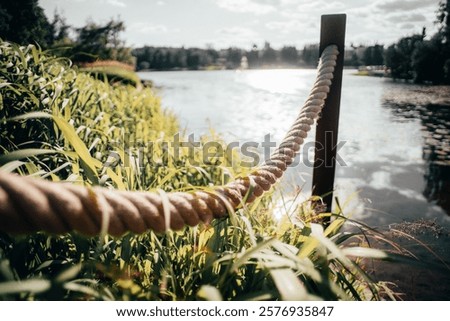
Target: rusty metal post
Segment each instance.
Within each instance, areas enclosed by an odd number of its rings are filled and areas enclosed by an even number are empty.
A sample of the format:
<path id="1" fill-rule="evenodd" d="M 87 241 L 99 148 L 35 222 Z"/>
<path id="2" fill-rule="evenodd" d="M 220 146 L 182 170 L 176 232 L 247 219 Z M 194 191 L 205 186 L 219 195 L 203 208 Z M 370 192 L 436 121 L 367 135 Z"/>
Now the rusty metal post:
<path id="1" fill-rule="evenodd" d="M 317 123 L 316 133 L 315 154 L 312 187 L 312 194 L 322 196 L 325 204 L 327 212 L 331 212 L 332 206 L 334 185 L 336 158 L 336 149 L 337 143 L 340 105 L 342 78 L 344 58 L 345 40 L 346 14 L 337 14 L 335 15 L 323 15 L 321 18 L 321 31 L 319 55 L 329 45 L 334 44 L 338 46 L 339 53 L 329 94 L 326 100 L 322 114 Z"/>

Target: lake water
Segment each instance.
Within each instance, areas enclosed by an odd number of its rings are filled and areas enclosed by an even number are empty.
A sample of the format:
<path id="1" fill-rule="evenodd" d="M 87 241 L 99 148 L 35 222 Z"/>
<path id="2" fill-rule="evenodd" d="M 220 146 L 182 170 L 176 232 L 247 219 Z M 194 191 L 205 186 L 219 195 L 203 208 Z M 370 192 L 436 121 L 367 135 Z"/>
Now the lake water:
<path id="1" fill-rule="evenodd" d="M 355 76 L 351 70 L 344 71 L 339 136 L 339 141 L 346 142 L 338 152 L 345 164 L 337 167 L 336 176 L 336 194 L 345 206 L 344 210 L 353 217 L 374 227 L 388 228 L 389 224 L 426 218 L 431 219 L 444 226 L 450 227 L 450 108 L 441 101 L 450 101 L 450 87 L 427 87 L 395 83 L 387 79 Z M 162 99 L 162 105 L 173 110 L 177 114 L 186 133 L 195 133 L 196 137 L 207 132 L 211 128 L 224 135 L 227 141 L 262 142 L 266 134 L 271 134 L 273 140 L 279 142 L 293 121 L 310 91 L 316 75 L 316 70 L 248 70 L 244 71 L 207 71 L 145 72 L 139 73 L 141 78 L 153 81 Z M 306 198 L 310 190 L 312 169 L 303 164 L 290 169 L 282 183 L 287 191 L 294 185 L 300 185 Z M 310 150 L 302 150 L 302 157 L 311 159 Z M 312 141 L 315 133 L 310 133 L 308 140 Z"/>

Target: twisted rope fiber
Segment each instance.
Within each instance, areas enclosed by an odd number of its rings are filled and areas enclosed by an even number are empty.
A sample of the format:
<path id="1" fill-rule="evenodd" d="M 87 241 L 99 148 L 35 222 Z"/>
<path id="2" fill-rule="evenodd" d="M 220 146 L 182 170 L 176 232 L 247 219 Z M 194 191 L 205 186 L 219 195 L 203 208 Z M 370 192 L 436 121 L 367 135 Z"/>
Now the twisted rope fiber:
<path id="1" fill-rule="evenodd" d="M 337 46 L 331 45 L 324 50 L 320 60 L 317 77 L 312 90 L 297 118 L 281 143 L 268 160 L 246 177 L 238 178 L 224 186 L 214 187 L 212 191 L 179 192 L 167 193 L 161 192 L 119 191 L 98 187 L 86 187 L 51 182 L 0 172 L 0 230 L 14 234 L 29 233 L 37 231 L 45 231 L 58 234 L 75 230 L 86 235 L 96 235 L 103 232 L 118 236 L 127 232 L 142 233 L 150 229 L 156 232 L 162 232 L 168 229 L 179 230 L 186 225 L 195 226 L 201 222 L 208 223 L 214 218 L 225 217 L 232 211 L 246 203 L 252 202 L 275 184 L 294 159 L 309 131 L 322 110 L 329 91 L 338 54 Z"/>

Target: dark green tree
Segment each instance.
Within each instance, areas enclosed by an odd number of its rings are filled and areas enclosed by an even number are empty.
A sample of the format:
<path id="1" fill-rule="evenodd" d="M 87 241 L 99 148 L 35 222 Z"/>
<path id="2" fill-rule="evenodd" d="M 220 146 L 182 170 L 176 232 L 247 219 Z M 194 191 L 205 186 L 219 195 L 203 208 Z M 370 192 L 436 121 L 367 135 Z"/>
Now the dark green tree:
<path id="1" fill-rule="evenodd" d="M 439 84 L 445 82 L 445 72 L 444 67 L 446 58 L 445 57 L 445 46 L 442 40 L 442 34 L 436 34 L 431 40 L 427 41 L 418 42 L 411 58 L 413 70 L 414 70 L 414 81 L 417 83 L 422 83 L 427 82 L 435 84 Z"/>
<path id="2" fill-rule="evenodd" d="M 151 65 L 152 69 L 156 69 L 163 70 L 165 69 L 164 63 L 165 57 L 163 50 L 158 48 L 154 53 L 152 56 L 152 58 Z"/>
<path id="3" fill-rule="evenodd" d="M 436 23 L 438 24 L 439 28 L 439 33 L 443 35 L 443 39 L 446 43 L 450 43 L 450 1 L 448 0 L 446 1 L 442 1 L 439 3 L 439 7 L 437 12 L 437 16 Z"/>
<path id="4" fill-rule="evenodd" d="M 175 68 L 179 68 L 183 69 L 187 67 L 187 53 L 185 48 L 184 47 L 180 47 L 182 48 L 176 49 L 174 51 Z"/>
<path id="5" fill-rule="evenodd" d="M 206 53 L 208 56 L 211 63 L 215 63 L 218 58 L 219 58 L 219 54 L 218 53 L 215 49 L 210 46 L 209 46 L 206 51 Z"/>
<path id="6" fill-rule="evenodd" d="M 388 68 L 390 68 L 392 77 L 395 79 L 402 79 L 411 80 L 415 78 L 415 72 L 413 68 L 412 59 L 415 50 L 418 44 L 423 42 L 423 35 L 417 34 L 409 37 L 405 37 L 401 39 L 395 44 L 389 46 L 386 52 L 386 64 Z"/>
<path id="7" fill-rule="evenodd" d="M 197 51 L 198 50 L 192 49 L 188 49 L 187 51 L 187 55 L 186 59 L 187 67 L 192 70 L 196 70 L 199 69 L 200 63 L 200 56 Z"/>
<path id="8" fill-rule="evenodd" d="M 112 19 L 104 25 L 99 25 L 91 21 L 87 23 L 84 27 L 76 29 L 77 35 L 73 49 L 72 59 L 76 62 L 91 62 L 97 60 L 116 60 L 127 63 L 133 63 L 133 58 L 131 54 L 131 50 L 125 46 L 124 42 L 120 38 L 119 34 L 125 30 L 125 24 L 121 21 Z"/>
<path id="9" fill-rule="evenodd" d="M 230 68 L 234 69 L 239 67 L 241 63 L 241 61 L 243 54 L 242 50 L 238 48 L 233 47 L 229 47 L 227 51 L 227 55 L 226 57 L 228 64 L 228 68 Z"/>
<path id="10" fill-rule="evenodd" d="M 298 52 L 295 46 L 285 46 L 281 49 L 280 54 L 281 58 L 282 62 L 283 62 L 290 65 L 297 65 L 298 63 L 299 57 Z"/>
<path id="11" fill-rule="evenodd" d="M 46 48 L 52 44 L 52 30 L 51 25 L 47 19 L 42 8 L 38 5 L 38 0 L 8 0 L 10 1 L 4 0 L 0 2 L 0 38 L 23 45 L 32 44 L 39 44 L 41 47 Z"/>
<path id="12" fill-rule="evenodd" d="M 311 66 L 317 66 L 319 57 L 319 45 L 317 44 L 311 44 L 309 45 L 305 45 L 302 52 L 302 59 L 306 65 Z"/>
<path id="13" fill-rule="evenodd" d="M 373 47 L 367 47 L 364 52 L 363 57 L 363 61 L 366 66 L 373 65 L 372 61 L 373 51 Z"/>
<path id="14" fill-rule="evenodd" d="M 251 50 L 246 52 L 246 55 L 248 62 L 250 68 L 258 68 L 260 65 L 260 53 L 256 44 L 253 44 L 252 48 Z"/>
<path id="15" fill-rule="evenodd" d="M 386 65 L 391 68 L 393 79 L 397 78 L 413 80 L 417 83 L 421 83 L 425 82 L 429 83 L 438 84 L 445 83 L 450 84 L 450 29 L 449 25 L 450 7 L 450 2 L 448 1 L 441 1 L 437 12 L 437 18 L 436 22 L 439 27 L 439 31 L 428 40 L 425 40 L 426 33 L 424 28 L 422 34 L 400 39 L 400 41 L 389 47 L 386 53 Z"/>
<path id="16" fill-rule="evenodd" d="M 276 63 L 277 56 L 277 52 L 271 47 L 269 42 L 265 42 L 264 49 L 263 47 L 262 54 L 262 62 L 267 65 L 271 65 Z"/>
<path id="17" fill-rule="evenodd" d="M 67 24 L 66 19 L 62 15 L 55 11 L 53 19 L 50 25 L 51 38 L 51 42 L 53 47 L 57 46 L 73 44 L 73 42 L 70 38 L 69 32 L 71 28 L 71 26 Z"/>
<path id="18" fill-rule="evenodd" d="M 378 45 L 378 44 L 374 46 L 373 45 L 372 60 L 373 65 L 383 65 L 384 63 L 384 46 L 382 45 Z"/>
<path id="19" fill-rule="evenodd" d="M 134 49 L 132 53 L 136 60 L 137 69 L 139 70 L 143 69 L 164 70 L 183 69 L 187 68 L 193 70 L 200 69 L 214 64 L 219 56 L 218 52 L 211 48 L 207 49 L 193 48 L 186 49 L 183 47 L 179 48 L 157 47 L 152 47 L 146 46 L 144 47 Z"/>
<path id="20" fill-rule="evenodd" d="M 437 19 L 436 23 L 438 24 L 439 28 L 439 34 L 441 37 L 441 43 L 443 44 L 441 53 L 444 57 L 443 62 L 443 82 L 450 85 L 450 0 L 446 1 L 440 1 L 439 8 L 437 14 Z"/>
<path id="21" fill-rule="evenodd" d="M 363 55 L 363 61 L 365 65 L 370 66 L 379 66 L 384 64 L 384 50 L 382 45 L 376 45 L 367 47 Z"/>

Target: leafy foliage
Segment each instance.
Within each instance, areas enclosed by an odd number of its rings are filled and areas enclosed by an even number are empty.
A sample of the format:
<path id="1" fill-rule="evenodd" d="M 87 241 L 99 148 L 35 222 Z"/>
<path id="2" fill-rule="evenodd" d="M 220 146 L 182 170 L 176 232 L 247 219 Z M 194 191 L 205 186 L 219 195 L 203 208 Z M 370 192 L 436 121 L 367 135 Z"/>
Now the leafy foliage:
<path id="1" fill-rule="evenodd" d="M 93 22 L 89 22 L 86 26 L 76 29 L 77 35 L 72 51 L 71 59 L 77 62 L 91 62 L 97 60 L 116 60 L 134 65 L 134 61 L 131 55 L 131 49 L 125 47 L 125 43 L 119 39 L 119 34 L 126 29 L 123 21 L 116 21 L 112 19 L 104 25 L 99 25 Z"/>
<path id="2" fill-rule="evenodd" d="M 415 50 L 418 43 L 422 42 L 424 37 L 423 35 L 414 35 L 414 36 L 402 38 L 398 43 L 392 45 L 387 48 L 386 57 L 386 64 L 391 70 L 391 74 L 394 79 L 403 79 L 412 80 L 414 77 L 414 71 L 411 60 Z"/>
<path id="3" fill-rule="evenodd" d="M 43 46 L 50 45 L 52 35 L 50 31 L 50 24 L 47 19 L 42 8 L 38 5 L 38 0 L 23 0 L 19 1 L 2 1 L 0 4 L 0 38 L 9 40 L 21 44 L 37 43 Z"/>
<path id="4" fill-rule="evenodd" d="M 363 60 L 365 65 L 369 66 L 373 66 L 373 65 L 377 66 L 385 64 L 384 63 L 383 50 L 383 46 L 381 45 L 375 44 L 377 45 L 367 47 L 365 51 L 364 50 Z"/>
<path id="5" fill-rule="evenodd" d="M 439 4 L 439 7 L 437 13 L 437 18 L 436 22 L 439 26 L 440 32 L 444 37 L 446 42 L 448 43 L 450 39 L 450 1 L 448 0 L 441 0 Z"/>
<path id="6" fill-rule="evenodd" d="M 450 28 L 449 24 L 450 2 L 448 1 L 441 1 L 437 12 L 437 18 L 436 22 L 439 26 L 439 31 L 432 36 L 430 40 L 425 40 L 426 33 L 424 28 L 422 34 L 403 38 L 389 47 L 386 52 L 386 65 L 391 69 L 393 78 L 411 80 L 417 83 L 450 84 L 450 41 L 449 32 Z"/>
<path id="7" fill-rule="evenodd" d="M 98 60 L 115 60 L 134 65 L 134 59 L 131 53 L 131 49 L 126 47 L 124 42 L 119 37 L 120 33 L 125 30 L 125 24 L 121 21 L 112 19 L 103 25 L 91 21 L 81 28 L 74 28 L 67 24 L 65 18 L 59 13 L 55 12 L 53 20 L 49 21 L 45 15 L 37 0 L 23 0 L 19 1 L 3 1 L 0 5 L 0 38 L 23 45 L 31 44 L 36 44 L 46 49 L 52 49 L 55 54 L 62 56 L 71 58 L 76 63 L 92 62 Z M 74 31 L 75 37 L 71 39 L 70 30 Z"/>

